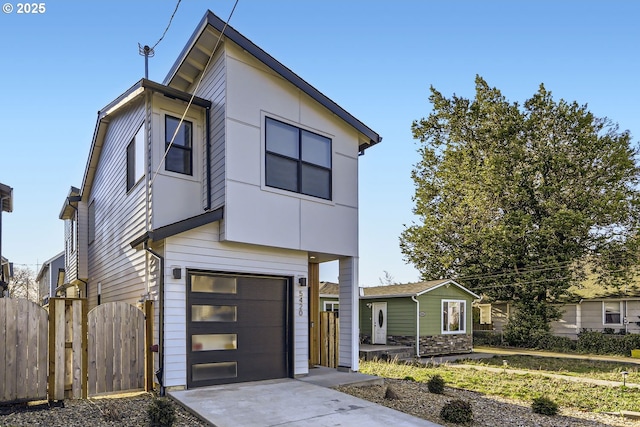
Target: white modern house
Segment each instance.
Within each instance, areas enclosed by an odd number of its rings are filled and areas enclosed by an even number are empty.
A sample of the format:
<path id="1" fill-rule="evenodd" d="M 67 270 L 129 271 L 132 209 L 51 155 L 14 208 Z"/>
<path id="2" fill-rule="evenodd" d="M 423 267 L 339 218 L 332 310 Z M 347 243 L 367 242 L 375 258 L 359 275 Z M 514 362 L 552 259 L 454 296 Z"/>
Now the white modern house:
<path id="1" fill-rule="evenodd" d="M 161 85 L 143 78 L 99 112 L 81 187 L 72 187 L 59 215 L 65 222 L 66 284 L 76 286 L 89 301 L 89 308 L 111 301 L 136 302 L 147 299 L 154 300 L 157 380 L 161 387 L 191 388 L 208 385 L 298 376 L 308 374 L 310 336 L 309 287 L 319 285 L 318 264 L 339 261 L 340 351 L 339 364 L 342 369 L 358 371 L 358 157 L 383 138 L 231 27 L 224 29 L 224 22 L 209 10 L 201 21 Z"/>

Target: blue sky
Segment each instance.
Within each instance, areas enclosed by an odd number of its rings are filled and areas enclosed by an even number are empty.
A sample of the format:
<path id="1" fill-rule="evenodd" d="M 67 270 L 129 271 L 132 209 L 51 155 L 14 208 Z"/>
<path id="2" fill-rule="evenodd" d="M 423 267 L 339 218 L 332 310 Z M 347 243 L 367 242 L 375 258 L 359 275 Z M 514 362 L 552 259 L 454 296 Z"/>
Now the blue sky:
<path id="1" fill-rule="evenodd" d="M 411 169 L 418 160 L 417 145 L 409 132 L 412 121 L 430 114 L 428 99 L 431 84 L 445 95 L 473 96 L 475 74 L 481 75 L 492 86 L 497 86 L 509 100 L 521 102 L 530 97 L 542 82 L 556 97 L 588 105 L 593 114 L 610 117 L 637 140 L 640 133 L 640 25 L 640 1 L 488 1 L 240 0 L 229 24 L 384 137 L 383 141 L 360 158 L 360 285 L 376 285 L 387 270 L 399 283 L 418 280 L 418 272 L 404 262 L 397 242 L 404 225 L 413 222 Z M 70 186 L 81 184 L 98 111 L 144 75 L 144 60 L 138 53 L 138 43 L 153 45 L 162 34 L 175 7 L 175 0 L 111 0 L 107 2 L 56 0 L 46 1 L 44 14 L 16 14 L 17 2 L 9 1 L 15 11 L 0 14 L 0 129 L 0 182 L 14 188 L 14 212 L 2 214 L 2 256 L 33 269 L 63 249 L 63 222 L 57 218 Z M 170 28 L 150 62 L 149 78 L 161 82 L 207 9 L 226 20 L 234 0 L 199 1 L 183 0 Z M 322 270 L 322 279 L 337 281 L 337 270 L 330 266 Z"/>

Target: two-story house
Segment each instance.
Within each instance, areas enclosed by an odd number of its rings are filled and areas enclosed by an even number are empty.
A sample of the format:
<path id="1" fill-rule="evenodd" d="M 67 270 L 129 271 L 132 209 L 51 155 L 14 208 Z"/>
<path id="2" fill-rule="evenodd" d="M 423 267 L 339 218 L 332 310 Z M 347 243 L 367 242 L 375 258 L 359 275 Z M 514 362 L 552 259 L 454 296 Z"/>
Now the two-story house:
<path id="1" fill-rule="evenodd" d="M 65 265 L 65 252 L 63 251 L 43 263 L 36 276 L 36 282 L 38 285 L 38 300 L 41 305 L 46 305 L 51 297 L 55 297 L 57 288 L 64 283 Z"/>
<path id="2" fill-rule="evenodd" d="M 157 374 L 161 387 L 187 387 L 306 375 L 309 368 L 309 283 L 319 283 L 318 267 L 321 262 L 339 261 L 340 364 L 344 369 L 358 370 L 358 159 L 365 149 L 381 141 L 380 136 L 316 89 L 209 11 L 199 24 L 162 84 L 142 79 L 99 112 L 81 187 L 70 190 L 60 216 L 66 222 L 67 282 L 79 286 L 81 294 L 88 296 L 90 308 L 111 301 L 126 301 L 133 304 L 144 298 L 155 301 L 155 341 L 158 345 Z"/>

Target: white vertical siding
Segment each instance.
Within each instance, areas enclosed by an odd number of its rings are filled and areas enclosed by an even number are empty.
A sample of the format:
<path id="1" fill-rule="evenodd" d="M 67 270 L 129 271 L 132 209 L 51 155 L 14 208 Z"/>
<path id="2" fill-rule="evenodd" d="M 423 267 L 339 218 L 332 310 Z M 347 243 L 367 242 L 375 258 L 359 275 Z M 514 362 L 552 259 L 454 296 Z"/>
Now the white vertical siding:
<path id="1" fill-rule="evenodd" d="M 358 351 L 359 347 L 359 327 L 358 323 L 359 315 L 359 298 L 358 275 L 358 259 L 354 257 L 348 257 L 339 259 L 339 289 L 340 315 L 339 319 L 340 325 L 339 348 L 339 366 L 349 368 L 354 371 L 358 371 L 359 367 Z"/>
<path id="2" fill-rule="evenodd" d="M 89 303 L 91 308 L 97 304 L 97 283 L 102 282 L 102 302 L 123 301 L 133 304 L 145 293 L 145 259 L 144 252 L 135 250 L 130 247 L 130 242 L 145 230 L 145 180 L 140 180 L 128 193 L 126 187 L 126 148 L 144 121 L 145 113 L 143 100 L 139 100 L 117 114 L 109 123 L 104 142 L 100 161 L 96 170 L 94 182 L 88 200 L 95 208 L 95 239 L 89 246 L 88 254 L 89 258 Z"/>
<path id="3" fill-rule="evenodd" d="M 294 302 L 298 300 L 301 290 L 304 303 L 302 315 L 298 313 L 299 306 L 295 305 L 294 322 L 294 375 L 308 374 L 308 325 L 307 288 L 298 287 L 297 277 L 307 276 L 308 265 L 307 254 L 303 252 L 219 241 L 219 223 L 213 223 L 166 239 L 164 248 L 165 264 L 165 386 L 186 386 L 186 353 L 187 349 L 186 326 L 186 269 L 196 269 L 240 273 L 262 274 L 294 278 L 293 289 Z M 182 268 L 182 279 L 173 279 L 171 272 L 173 268 Z"/>

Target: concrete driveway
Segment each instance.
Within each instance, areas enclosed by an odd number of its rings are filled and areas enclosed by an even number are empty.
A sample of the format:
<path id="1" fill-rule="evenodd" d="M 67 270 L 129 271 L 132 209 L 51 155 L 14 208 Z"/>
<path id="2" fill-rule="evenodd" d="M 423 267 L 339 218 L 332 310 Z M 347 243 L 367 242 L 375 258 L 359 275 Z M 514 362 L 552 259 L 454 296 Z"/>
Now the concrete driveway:
<path id="1" fill-rule="evenodd" d="M 272 380 L 207 387 L 189 390 L 168 392 L 170 396 L 202 419 L 218 427 L 266 427 L 270 426 L 309 427 L 332 427 L 336 426 L 355 427 L 363 426 L 372 427 L 405 427 L 413 426 L 438 427 L 438 425 L 371 402 L 348 395 L 326 387 L 295 379 L 278 379 Z"/>

